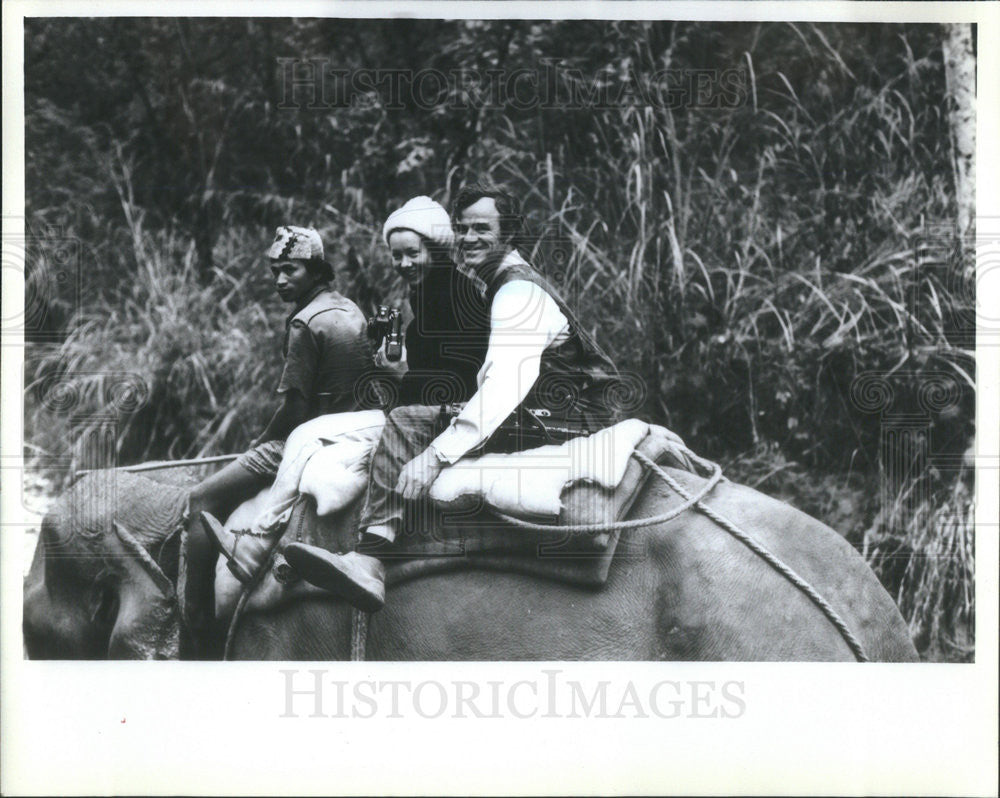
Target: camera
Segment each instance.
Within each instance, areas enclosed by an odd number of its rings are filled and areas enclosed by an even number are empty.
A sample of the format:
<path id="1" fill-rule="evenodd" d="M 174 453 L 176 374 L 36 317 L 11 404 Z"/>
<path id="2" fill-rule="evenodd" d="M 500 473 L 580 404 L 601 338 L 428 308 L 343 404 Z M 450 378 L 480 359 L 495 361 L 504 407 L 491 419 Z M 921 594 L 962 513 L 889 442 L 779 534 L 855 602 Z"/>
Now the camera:
<path id="1" fill-rule="evenodd" d="M 382 339 L 386 340 L 385 352 L 387 360 L 394 362 L 400 360 L 402 356 L 402 335 L 401 331 L 402 321 L 401 311 L 397 308 L 380 305 L 375 316 L 368 319 L 367 324 L 367 335 L 375 344 L 376 349 L 381 345 Z"/>

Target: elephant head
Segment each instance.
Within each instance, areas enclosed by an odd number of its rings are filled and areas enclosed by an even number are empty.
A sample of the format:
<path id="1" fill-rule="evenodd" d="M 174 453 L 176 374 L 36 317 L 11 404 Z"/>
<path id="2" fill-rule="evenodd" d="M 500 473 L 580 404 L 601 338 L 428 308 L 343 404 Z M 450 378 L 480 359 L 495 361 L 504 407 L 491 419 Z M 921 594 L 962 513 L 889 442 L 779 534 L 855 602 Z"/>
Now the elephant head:
<path id="1" fill-rule="evenodd" d="M 158 659 L 178 657 L 179 613 L 173 583 L 152 555 L 180 525 L 186 501 L 186 490 L 122 471 L 101 471 L 85 475 L 64 494 L 44 519 L 31 568 L 25 580 L 23 630 L 28 657 L 43 659 Z"/>

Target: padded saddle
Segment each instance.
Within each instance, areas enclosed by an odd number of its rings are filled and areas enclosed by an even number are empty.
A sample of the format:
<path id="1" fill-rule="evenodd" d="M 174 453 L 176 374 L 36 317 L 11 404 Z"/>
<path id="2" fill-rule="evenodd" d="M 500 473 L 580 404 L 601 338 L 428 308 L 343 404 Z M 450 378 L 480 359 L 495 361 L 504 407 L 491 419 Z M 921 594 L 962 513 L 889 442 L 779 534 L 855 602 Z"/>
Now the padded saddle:
<path id="1" fill-rule="evenodd" d="M 386 564 L 388 584 L 396 584 L 430 573 L 462 569 L 482 569 L 520 572 L 582 586 L 599 587 L 606 582 L 610 566 L 621 537 L 621 530 L 573 531 L 567 528 L 577 525 L 607 525 L 625 519 L 650 477 L 650 472 L 634 458 L 628 457 L 621 480 L 612 489 L 591 481 L 574 481 L 561 490 L 559 515 L 529 530 L 503 520 L 486 501 L 451 501 L 428 512 L 422 529 L 400 534 L 394 542 L 358 548 L 355 516 L 349 509 L 327 516 L 317 516 L 315 499 L 302 495 L 294 507 L 282 544 L 296 540 L 340 552 L 355 549 L 380 558 Z M 661 427 L 643 424 L 645 433 L 633 448 L 661 465 L 695 470 L 675 435 Z"/>

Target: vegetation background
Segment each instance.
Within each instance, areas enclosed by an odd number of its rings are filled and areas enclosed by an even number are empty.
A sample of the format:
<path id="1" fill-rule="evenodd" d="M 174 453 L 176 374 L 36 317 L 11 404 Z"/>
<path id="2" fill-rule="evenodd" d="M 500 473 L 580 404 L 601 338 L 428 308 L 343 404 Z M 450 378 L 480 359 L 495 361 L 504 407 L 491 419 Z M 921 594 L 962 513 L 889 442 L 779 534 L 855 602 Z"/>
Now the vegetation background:
<path id="1" fill-rule="evenodd" d="M 731 477 L 785 499 L 836 528 L 862 551 L 900 606 L 926 660 L 969 660 L 973 655 L 972 447 L 975 400 L 973 259 L 965 242 L 953 115 L 955 101 L 942 54 L 949 32 L 937 25 L 718 24 L 681 22 L 169 19 L 51 19 L 25 21 L 28 351 L 25 406 L 27 453 L 37 469 L 59 478 L 67 468 L 239 452 L 274 411 L 284 314 L 260 258 L 279 223 L 312 224 L 321 231 L 342 292 L 364 305 L 404 297 L 378 234 L 387 213 L 418 192 L 446 202 L 464 180 L 486 175 L 511 185 L 524 200 L 533 232 L 530 253 L 634 381 L 636 413 L 675 429 L 698 452 L 721 461 Z"/>

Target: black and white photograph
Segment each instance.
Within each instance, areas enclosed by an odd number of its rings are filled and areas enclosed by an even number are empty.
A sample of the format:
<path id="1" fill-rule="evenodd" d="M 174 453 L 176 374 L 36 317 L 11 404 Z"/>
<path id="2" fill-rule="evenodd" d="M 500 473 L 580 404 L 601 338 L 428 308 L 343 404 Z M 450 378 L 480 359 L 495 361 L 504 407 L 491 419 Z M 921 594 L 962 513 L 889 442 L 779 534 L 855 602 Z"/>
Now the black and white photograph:
<path id="1" fill-rule="evenodd" d="M 996 794 L 996 656 L 998 252 L 995 157 L 983 130 L 996 132 L 994 10 L 901 4 L 902 15 L 802 4 L 748 4 L 757 14 L 664 4 L 354 3 L 264 11 L 262 6 L 116 8 L 13 5 L 4 54 L 4 167 L 3 524 L 5 794 L 259 794 L 284 789 L 310 794 L 790 792 Z M 24 775 L 47 732 L 36 711 L 81 743 L 57 746 L 69 771 Z M 315 757 L 329 749 L 330 767 L 293 765 L 295 740 Z M 479 736 L 509 753 L 458 755 Z M 441 771 L 420 757 L 450 739 Z M 155 760 L 198 764 L 141 775 Z M 834 746 L 819 754 L 805 739 L 814 729 Z M 528 740 L 561 739 L 548 754 Z"/>

